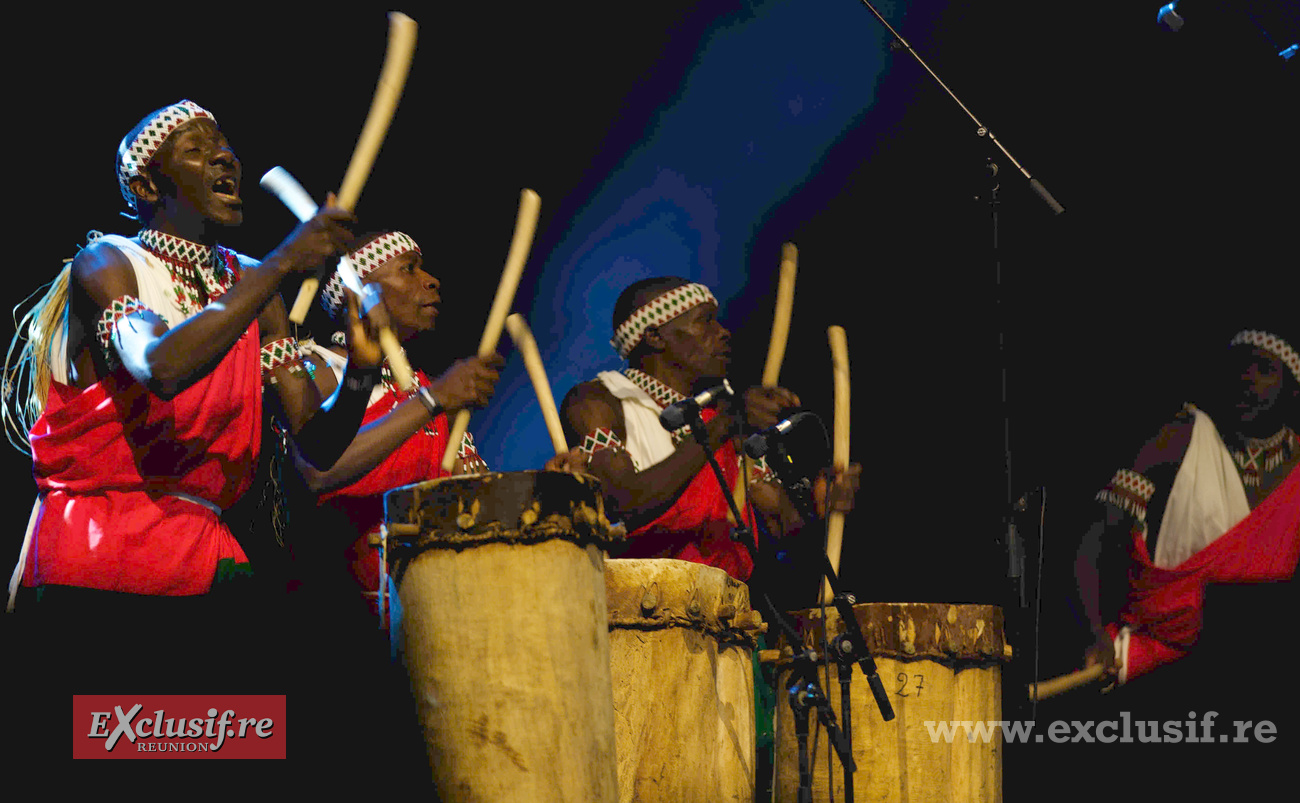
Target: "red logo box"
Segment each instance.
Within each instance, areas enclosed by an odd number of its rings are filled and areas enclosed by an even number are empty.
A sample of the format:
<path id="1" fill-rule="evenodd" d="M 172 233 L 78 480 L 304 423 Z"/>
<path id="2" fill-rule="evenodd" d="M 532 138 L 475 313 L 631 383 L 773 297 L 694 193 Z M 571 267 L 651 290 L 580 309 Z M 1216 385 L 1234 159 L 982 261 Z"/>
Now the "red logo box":
<path id="1" fill-rule="evenodd" d="M 286 759 L 286 697 L 282 695 L 73 695 L 73 759 Z"/>

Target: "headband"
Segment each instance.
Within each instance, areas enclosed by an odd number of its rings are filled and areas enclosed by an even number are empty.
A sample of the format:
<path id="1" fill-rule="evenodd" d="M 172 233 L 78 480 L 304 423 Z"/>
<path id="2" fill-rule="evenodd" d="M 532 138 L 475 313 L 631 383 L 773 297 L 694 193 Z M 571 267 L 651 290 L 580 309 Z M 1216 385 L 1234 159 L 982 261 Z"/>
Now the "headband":
<path id="1" fill-rule="evenodd" d="M 704 303 L 717 303 L 709 288 L 700 283 L 690 283 L 670 289 L 635 311 L 615 329 L 614 338 L 609 342 L 625 360 L 641 340 L 646 329 L 663 324 Z"/>
<path id="2" fill-rule="evenodd" d="M 147 118 L 134 137 L 128 136 L 121 141 L 118 150 L 117 175 L 122 194 L 130 207 L 136 210 L 136 198 L 129 188 L 129 180 L 138 174 L 149 162 L 170 134 L 181 124 L 200 117 L 215 120 L 211 113 L 189 100 L 184 100 L 157 111 Z"/>
<path id="3" fill-rule="evenodd" d="M 354 265 L 358 278 L 364 280 L 366 276 L 387 262 L 409 252 L 420 254 L 420 249 L 413 239 L 404 233 L 395 231 L 387 233 L 373 239 L 360 248 L 348 254 L 347 257 Z M 336 318 L 338 313 L 345 307 L 344 287 L 340 275 L 336 271 L 331 274 L 322 297 L 322 303 L 331 316 Z"/>
<path id="4" fill-rule="evenodd" d="M 1269 352 L 1278 358 L 1289 368 L 1296 380 L 1300 383 L 1300 354 L 1283 340 L 1279 337 L 1266 332 L 1253 330 L 1244 330 L 1235 335 L 1229 345 L 1233 346 L 1243 344 L 1247 344 L 1259 347 Z"/>

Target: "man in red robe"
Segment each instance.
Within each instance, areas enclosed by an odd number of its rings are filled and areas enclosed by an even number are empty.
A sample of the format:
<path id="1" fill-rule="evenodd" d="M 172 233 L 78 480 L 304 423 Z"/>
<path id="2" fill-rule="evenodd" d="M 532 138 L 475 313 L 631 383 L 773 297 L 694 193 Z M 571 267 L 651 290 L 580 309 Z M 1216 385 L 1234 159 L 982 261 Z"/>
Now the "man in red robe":
<path id="1" fill-rule="evenodd" d="M 1292 425 L 1300 408 L 1300 355 L 1279 336 L 1248 329 L 1233 337 L 1227 357 L 1230 378 L 1219 397 L 1207 399 L 1204 409 L 1189 405 L 1140 450 L 1130 468 L 1121 469 L 1097 497 L 1106 504 L 1106 518 L 1095 525 L 1084 539 L 1077 564 L 1081 598 L 1098 640 L 1085 656 L 1088 663 L 1102 663 L 1121 685 L 1188 655 L 1201 636 L 1206 589 L 1213 584 L 1240 584 L 1285 581 L 1293 576 L 1300 553 L 1300 444 Z M 1103 598 L 1104 582 L 1122 575 L 1117 564 L 1127 559 L 1127 598 Z"/>

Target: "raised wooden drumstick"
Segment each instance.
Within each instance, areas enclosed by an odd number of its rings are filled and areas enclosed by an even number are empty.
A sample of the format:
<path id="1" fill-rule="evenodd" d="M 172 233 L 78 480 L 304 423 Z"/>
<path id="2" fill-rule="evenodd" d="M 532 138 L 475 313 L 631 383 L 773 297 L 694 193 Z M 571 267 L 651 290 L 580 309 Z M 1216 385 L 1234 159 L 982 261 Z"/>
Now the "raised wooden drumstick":
<path id="1" fill-rule="evenodd" d="M 827 332 L 832 356 L 834 387 L 833 469 L 837 474 L 846 470 L 849 463 L 850 383 L 846 333 L 842 327 L 830 326 Z M 826 554 L 833 570 L 838 573 L 845 516 L 843 512 L 831 510 L 827 516 L 827 539 Z M 827 580 L 822 581 L 822 599 L 829 604 L 833 599 L 833 593 Z"/>
<path id="2" fill-rule="evenodd" d="M 542 362 L 536 342 L 523 316 L 517 313 L 508 316 L 505 323 L 506 328 L 523 358 L 527 372 L 531 379 L 556 455 L 566 454 L 568 450 L 551 387 Z"/>
<path id="3" fill-rule="evenodd" d="M 313 217 L 317 210 L 317 206 L 310 196 L 286 169 L 276 166 L 269 171 L 261 178 L 260 185 L 278 197 L 301 222 Z M 378 330 L 379 342 L 398 385 L 402 390 L 409 391 L 415 388 L 414 377 L 408 361 L 390 326 L 386 308 L 377 303 L 368 313 Z M 345 256 L 339 260 L 337 271 L 345 286 L 357 295 L 359 299 L 364 298 L 364 289 L 351 261 Z"/>
<path id="4" fill-rule="evenodd" d="M 382 144 L 403 91 L 415 47 L 418 26 L 413 19 L 399 12 L 390 12 L 389 17 L 389 33 L 384 62 L 369 112 L 337 196 L 337 206 L 350 212 L 354 209 Z M 303 282 L 289 316 L 291 322 L 302 324 L 319 288 L 319 277 L 310 275 Z M 386 338 L 381 331 L 381 346 Z M 390 331 L 387 337 L 396 342 Z"/>
<path id="5" fill-rule="evenodd" d="M 761 383 L 763 387 L 776 387 L 787 343 L 793 303 L 794 288 L 797 266 L 797 249 L 793 243 L 785 243 L 782 248 L 782 255 L 773 324 L 767 357 L 763 371 Z"/>
<path id="6" fill-rule="evenodd" d="M 1028 685 L 1028 696 L 1031 701 L 1043 700 L 1095 681 L 1105 673 L 1105 667 L 1101 664 L 1095 664 L 1082 670 L 1077 671 L 1048 680 Z"/>
<path id="7" fill-rule="evenodd" d="M 797 264 L 797 250 L 794 244 L 786 242 L 783 246 L 773 324 L 767 356 L 761 379 L 762 387 L 776 387 L 787 343 L 793 303 L 794 284 Z M 742 452 L 742 470 L 738 475 L 733 491 L 733 496 L 737 509 L 743 509 L 745 497 L 745 486 L 749 473 L 749 458 Z"/>
<path id="8" fill-rule="evenodd" d="M 511 244 L 498 288 L 479 347 L 478 356 L 487 357 L 494 352 L 508 314 L 532 244 L 540 209 L 540 198 L 532 189 L 524 189 L 521 194 L 520 205 Z M 466 408 L 457 413 L 441 464 L 442 470 L 447 473 L 452 470 L 460 443 L 468 426 L 470 414 Z"/>

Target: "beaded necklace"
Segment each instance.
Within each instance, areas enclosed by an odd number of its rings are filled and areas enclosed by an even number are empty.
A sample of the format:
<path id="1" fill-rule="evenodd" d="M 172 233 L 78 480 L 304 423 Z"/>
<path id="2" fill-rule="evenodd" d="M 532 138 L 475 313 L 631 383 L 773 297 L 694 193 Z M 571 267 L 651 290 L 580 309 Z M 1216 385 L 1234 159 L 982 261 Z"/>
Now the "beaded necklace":
<path id="1" fill-rule="evenodd" d="M 1267 438 L 1247 438 L 1244 451 L 1233 449 L 1231 454 L 1242 473 L 1242 483 L 1247 486 L 1258 487 L 1261 483 L 1261 472 L 1271 471 L 1291 458 L 1300 446 L 1296 433 L 1287 426 L 1283 426 L 1278 432 Z"/>
<path id="2" fill-rule="evenodd" d="M 632 368 L 625 368 L 622 373 L 639 388 L 649 395 L 662 409 L 686 398 L 685 396 L 654 377 L 638 369 Z M 678 444 L 691 434 L 691 429 L 689 425 L 680 428 L 670 433 L 674 445 Z"/>
<path id="3" fill-rule="evenodd" d="M 233 252 L 220 246 L 212 247 L 180 238 L 157 230 L 145 229 L 137 235 L 142 245 L 166 265 L 172 279 L 174 299 L 181 311 L 188 317 L 203 309 L 205 296 L 208 304 L 223 295 L 233 286 L 238 277 L 238 260 Z"/>

